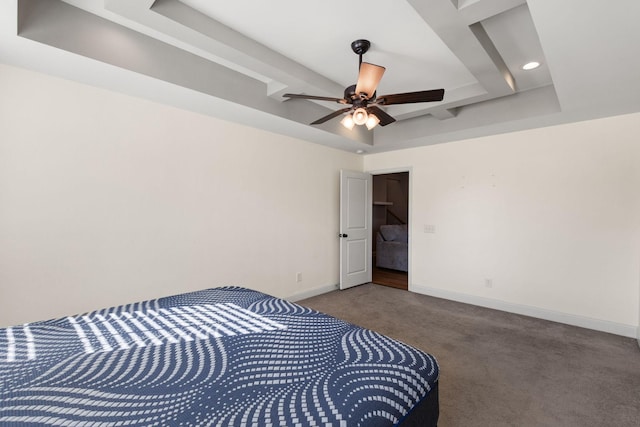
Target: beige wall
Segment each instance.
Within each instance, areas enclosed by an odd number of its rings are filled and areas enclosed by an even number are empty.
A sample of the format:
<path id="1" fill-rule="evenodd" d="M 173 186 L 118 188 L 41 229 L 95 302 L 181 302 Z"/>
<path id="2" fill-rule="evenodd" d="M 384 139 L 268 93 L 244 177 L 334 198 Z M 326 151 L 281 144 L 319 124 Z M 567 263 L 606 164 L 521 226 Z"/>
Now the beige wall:
<path id="1" fill-rule="evenodd" d="M 226 284 L 242 285 L 287 298 L 321 292 L 338 282 L 338 169 L 363 170 L 363 161 L 359 156 L 153 103 L 11 67 L 0 66 L 0 326 L 74 313 L 111 305 Z M 562 321 L 594 319 L 594 327 L 628 335 L 638 325 L 640 308 L 640 189 L 640 114 L 635 114 L 364 157 L 364 170 L 412 169 L 411 290 L 506 309 L 532 308 L 529 313 Z M 425 224 L 436 225 L 435 234 L 422 233 Z M 302 272 L 302 283 L 295 283 L 296 272 Z"/>
<path id="2" fill-rule="evenodd" d="M 635 114 L 367 156 L 365 160 L 365 171 L 410 167 L 412 171 L 411 206 L 411 290 L 572 323 L 635 337 L 639 321 L 640 243 L 640 114 Z M 435 234 L 423 233 L 424 224 L 435 225 Z"/>
<path id="3" fill-rule="evenodd" d="M 362 157 L 177 109 L 0 64 L 0 326 L 70 314 L 112 305 L 215 286 L 241 285 L 283 297 L 310 294 L 338 283 L 338 239 L 339 169 L 362 170 Z M 302 282 L 296 283 L 296 272 L 302 272 Z"/>

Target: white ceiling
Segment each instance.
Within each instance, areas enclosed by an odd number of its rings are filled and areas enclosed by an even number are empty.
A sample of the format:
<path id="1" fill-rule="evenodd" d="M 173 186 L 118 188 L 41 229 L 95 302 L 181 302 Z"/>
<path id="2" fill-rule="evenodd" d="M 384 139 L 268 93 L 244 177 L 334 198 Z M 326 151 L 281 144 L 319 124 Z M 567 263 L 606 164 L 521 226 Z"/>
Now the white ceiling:
<path id="1" fill-rule="evenodd" d="M 429 89 L 438 87 L 458 88 L 475 82 L 475 78 L 430 27 L 426 25 L 409 3 L 384 0 L 368 0 L 366 8 L 362 9 L 362 3 L 334 0 L 312 3 L 289 0 L 280 0 L 276 2 L 263 2 L 244 0 L 229 2 L 214 2 L 203 0 L 182 0 L 181 2 L 275 51 L 345 87 L 355 83 L 358 73 L 358 57 L 350 47 L 351 41 L 364 38 L 373 42 L 373 48 L 363 57 L 369 62 L 386 66 L 388 70 L 384 85 L 385 93 L 405 92 L 419 88 Z M 287 13 L 274 13 L 274 7 Z M 269 16 L 268 23 L 263 17 Z"/>
<path id="2" fill-rule="evenodd" d="M 349 151 L 380 152 L 561 123 L 640 111 L 640 25 L 640 2 L 633 0 L 606 2 L 599 0 L 389 0 L 304 2 L 292 0 L 215 2 L 204 0 L 3 0 L 0 4 L 0 62 L 23 67 L 141 97 Z M 337 118 L 317 127 L 307 124 L 343 106 L 334 103 L 284 99 L 283 92 L 342 97 L 343 89 L 357 80 L 358 56 L 351 51 L 350 42 L 362 38 L 372 41 L 363 60 L 387 67 L 377 93 L 384 94 L 443 88 L 446 92 L 443 102 L 384 107 L 398 122 L 369 131 L 361 127 L 349 132 L 341 127 Z M 541 62 L 541 68 L 526 72 L 520 68 L 531 59 Z"/>

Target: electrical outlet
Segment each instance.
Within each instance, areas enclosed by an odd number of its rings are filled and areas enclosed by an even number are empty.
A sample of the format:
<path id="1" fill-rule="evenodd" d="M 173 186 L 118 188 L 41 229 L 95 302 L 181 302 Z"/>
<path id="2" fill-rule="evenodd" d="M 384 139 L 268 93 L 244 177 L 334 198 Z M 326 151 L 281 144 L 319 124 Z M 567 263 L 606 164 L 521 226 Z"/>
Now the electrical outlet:
<path id="1" fill-rule="evenodd" d="M 424 233 L 435 233 L 435 225 L 427 224 L 425 224 L 424 227 Z"/>
<path id="2" fill-rule="evenodd" d="M 493 286 L 493 284 L 492 279 L 488 278 L 485 278 L 484 283 L 486 288 L 492 288 Z"/>
<path id="3" fill-rule="evenodd" d="M 297 272 L 296 275 L 296 282 L 302 282 L 302 274 L 301 272 Z"/>

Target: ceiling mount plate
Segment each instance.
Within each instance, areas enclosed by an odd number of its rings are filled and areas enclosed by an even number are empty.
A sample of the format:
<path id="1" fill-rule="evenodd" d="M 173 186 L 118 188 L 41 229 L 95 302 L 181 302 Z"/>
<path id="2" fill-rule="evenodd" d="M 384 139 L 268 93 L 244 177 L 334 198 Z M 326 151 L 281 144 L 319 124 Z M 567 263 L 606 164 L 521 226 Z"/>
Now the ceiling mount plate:
<path id="1" fill-rule="evenodd" d="M 363 39 L 359 39 L 357 40 L 356 40 L 351 43 L 351 47 L 355 54 L 362 55 L 368 51 L 370 47 L 370 42 L 367 40 Z"/>

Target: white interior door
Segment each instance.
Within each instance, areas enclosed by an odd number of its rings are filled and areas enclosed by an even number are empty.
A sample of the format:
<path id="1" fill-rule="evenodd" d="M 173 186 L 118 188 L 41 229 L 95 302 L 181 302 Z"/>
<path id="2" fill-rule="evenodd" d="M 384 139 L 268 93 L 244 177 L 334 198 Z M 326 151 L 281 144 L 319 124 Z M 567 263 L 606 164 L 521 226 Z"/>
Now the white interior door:
<path id="1" fill-rule="evenodd" d="M 372 281 L 372 232 L 371 228 L 372 208 L 372 175 L 360 172 L 341 170 L 340 205 L 340 289 L 344 289 Z"/>

